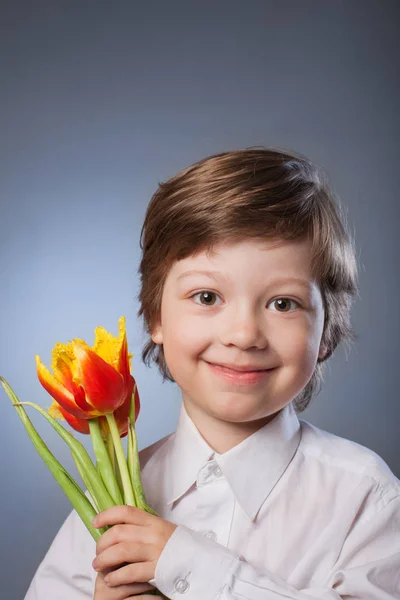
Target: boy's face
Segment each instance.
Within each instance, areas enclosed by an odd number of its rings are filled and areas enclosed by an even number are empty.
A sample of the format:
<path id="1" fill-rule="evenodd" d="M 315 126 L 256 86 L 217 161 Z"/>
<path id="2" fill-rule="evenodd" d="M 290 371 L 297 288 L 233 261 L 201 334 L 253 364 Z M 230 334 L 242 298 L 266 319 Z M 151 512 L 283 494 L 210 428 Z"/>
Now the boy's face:
<path id="1" fill-rule="evenodd" d="M 324 321 L 324 312 L 321 293 L 311 274 L 311 243 L 308 239 L 292 241 L 244 241 L 234 244 L 221 244 L 215 247 L 213 256 L 208 256 L 204 252 L 177 262 L 173 265 L 166 279 L 162 297 L 161 321 L 153 331 L 152 338 L 156 344 L 163 344 L 165 357 L 170 372 L 181 389 L 186 410 L 207 442 L 220 454 L 240 442 L 269 421 L 305 387 L 312 375 L 318 358 L 323 356 L 324 350 L 320 345 Z M 211 365 L 221 365 L 254 370 L 263 369 L 269 371 L 255 375 L 221 370 Z M 215 271 L 214 276 L 198 273 L 184 274 L 189 271 Z M 301 279 L 304 284 L 290 279 Z"/>

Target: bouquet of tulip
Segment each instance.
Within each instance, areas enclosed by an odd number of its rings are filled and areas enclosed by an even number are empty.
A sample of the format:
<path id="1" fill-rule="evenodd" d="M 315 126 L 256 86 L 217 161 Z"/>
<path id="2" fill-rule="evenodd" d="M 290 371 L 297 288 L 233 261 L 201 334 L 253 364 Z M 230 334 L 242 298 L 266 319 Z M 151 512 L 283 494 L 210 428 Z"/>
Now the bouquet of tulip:
<path id="1" fill-rule="evenodd" d="M 66 344 L 57 343 L 52 352 L 52 373 L 42 364 L 40 357 L 36 355 L 37 374 L 40 382 L 54 400 L 48 411 L 32 402 L 20 402 L 10 385 L 0 376 L 1 383 L 12 402 L 36 449 L 65 493 L 95 541 L 102 535 L 107 528 L 97 529 L 91 523 L 96 514 L 112 506 L 125 504 L 136 507 L 154 515 L 158 515 L 147 504 L 142 486 L 135 424 L 141 406 L 135 380 L 130 373 L 132 354 L 128 353 L 125 325 L 125 317 L 120 317 L 119 322 L 119 336 L 115 337 L 102 327 L 96 328 L 94 347 L 90 346 L 80 339 L 74 339 Z M 61 464 L 57 460 L 43 441 L 29 418 L 24 406 L 29 406 L 37 410 L 50 424 L 68 445 L 79 473 L 94 504 Z M 77 432 L 90 435 L 96 460 L 94 464 L 84 446 L 68 431 L 56 419 L 63 419 Z M 127 456 L 120 440 L 127 435 Z"/>

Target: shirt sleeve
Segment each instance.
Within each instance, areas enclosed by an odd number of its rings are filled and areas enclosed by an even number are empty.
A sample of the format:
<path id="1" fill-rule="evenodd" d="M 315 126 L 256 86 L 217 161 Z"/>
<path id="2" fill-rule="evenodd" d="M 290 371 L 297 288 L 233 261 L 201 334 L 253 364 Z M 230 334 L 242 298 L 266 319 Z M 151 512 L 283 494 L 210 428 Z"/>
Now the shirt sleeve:
<path id="1" fill-rule="evenodd" d="M 400 599 L 400 497 L 396 497 L 387 503 L 383 509 L 368 520 L 359 520 L 344 542 L 339 558 L 334 567 L 325 579 L 303 589 L 296 589 L 274 573 L 254 567 L 241 556 L 225 547 L 182 525 L 178 526 L 167 543 L 157 564 L 154 581 L 157 588 L 165 595 L 173 600 L 203 600 L 339 600 L 357 600 L 361 598 L 371 600 L 389 600 Z"/>
<path id="2" fill-rule="evenodd" d="M 24 600 L 43 600 L 51 598 L 55 600 L 93 600 L 96 573 L 92 567 L 92 561 L 96 554 L 96 544 L 74 509 L 69 515 L 58 532 L 44 558 L 38 568 L 31 583 Z"/>

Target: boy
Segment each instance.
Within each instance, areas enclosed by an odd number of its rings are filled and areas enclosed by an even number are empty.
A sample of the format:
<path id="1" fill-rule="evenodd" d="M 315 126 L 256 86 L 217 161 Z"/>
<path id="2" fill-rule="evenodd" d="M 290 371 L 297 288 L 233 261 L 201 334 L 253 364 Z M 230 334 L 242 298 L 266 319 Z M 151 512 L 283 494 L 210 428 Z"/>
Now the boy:
<path id="1" fill-rule="evenodd" d="M 150 338 L 141 356 L 148 365 L 154 359 L 164 377 L 180 385 L 183 400 L 177 431 L 140 452 L 143 482 L 148 502 L 161 517 L 156 517 L 130 507 L 114 507 L 100 514 L 96 526 L 115 524 L 95 545 L 74 511 L 67 518 L 33 580 L 25 600 L 71 599 L 119 600 L 152 597 L 145 593 L 155 587 L 169 598 L 192 600 L 307 600 L 313 598 L 320 600 L 387 600 L 400 597 L 400 482 L 381 458 L 371 450 L 300 421 L 296 415 L 306 408 L 322 379 L 322 367 L 341 341 L 355 341 L 350 322 L 350 304 L 358 289 L 355 253 L 339 203 L 335 202 L 326 182 L 307 158 L 272 149 L 248 149 L 218 154 L 201 160 L 160 185 L 148 207 L 140 241 L 142 246 L 140 308 Z"/>

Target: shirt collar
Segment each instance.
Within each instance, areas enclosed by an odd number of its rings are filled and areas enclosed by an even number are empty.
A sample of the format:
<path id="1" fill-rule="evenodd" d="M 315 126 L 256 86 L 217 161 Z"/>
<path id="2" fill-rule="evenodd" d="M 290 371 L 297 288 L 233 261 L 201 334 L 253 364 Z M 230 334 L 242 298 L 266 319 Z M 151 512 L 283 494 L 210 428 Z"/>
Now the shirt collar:
<path id="1" fill-rule="evenodd" d="M 179 499 L 196 481 L 198 473 L 208 460 L 214 458 L 220 467 L 238 503 L 250 519 L 254 520 L 261 506 L 273 489 L 289 465 L 297 450 L 301 437 L 301 427 L 292 402 L 285 406 L 274 419 L 239 444 L 222 454 L 216 453 L 204 439 L 187 413 L 182 401 L 176 432 L 172 439 L 170 476 L 169 481 L 170 492 L 166 503 L 171 504 Z"/>

